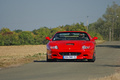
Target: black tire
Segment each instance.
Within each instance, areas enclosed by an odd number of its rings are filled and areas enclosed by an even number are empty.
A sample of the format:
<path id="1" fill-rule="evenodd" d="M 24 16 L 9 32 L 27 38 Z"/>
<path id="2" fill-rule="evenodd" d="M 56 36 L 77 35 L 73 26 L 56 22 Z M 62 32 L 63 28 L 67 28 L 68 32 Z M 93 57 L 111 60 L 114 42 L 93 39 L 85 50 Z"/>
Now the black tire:
<path id="1" fill-rule="evenodd" d="M 93 58 L 92 59 L 88 59 L 88 62 L 95 62 L 96 58 L 94 54 L 93 53 Z"/>
<path id="2" fill-rule="evenodd" d="M 57 62 L 57 60 L 55 59 L 47 59 L 47 62 Z"/>
<path id="3" fill-rule="evenodd" d="M 46 56 L 47 62 L 52 62 L 52 59 L 48 59 L 48 56 Z"/>
<path id="4" fill-rule="evenodd" d="M 53 60 L 51 59 L 47 59 L 47 62 L 53 62 Z"/>
<path id="5" fill-rule="evenodd" d="M 47 58 L 47 62 L 56 62 L 58 60 L 56 59 L 48 59 L 48 56 L 46 56 Z"/>

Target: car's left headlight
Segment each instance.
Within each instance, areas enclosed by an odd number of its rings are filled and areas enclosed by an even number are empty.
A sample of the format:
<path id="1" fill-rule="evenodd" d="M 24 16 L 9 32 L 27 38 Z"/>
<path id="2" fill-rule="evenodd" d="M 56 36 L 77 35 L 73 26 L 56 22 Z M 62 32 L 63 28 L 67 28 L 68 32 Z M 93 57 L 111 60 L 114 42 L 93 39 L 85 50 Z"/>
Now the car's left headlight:
<path id="1" fill-rule="evenodd" d="M 58 46 L 50 46 L 51 49 L 58 49 Z"/>
<path id="2" fill-rule="evenodd" d="M 86 46 L 84 45 L 83 44 L 82 49 L 89 49 L 90 47 L 91 46 Z"/>

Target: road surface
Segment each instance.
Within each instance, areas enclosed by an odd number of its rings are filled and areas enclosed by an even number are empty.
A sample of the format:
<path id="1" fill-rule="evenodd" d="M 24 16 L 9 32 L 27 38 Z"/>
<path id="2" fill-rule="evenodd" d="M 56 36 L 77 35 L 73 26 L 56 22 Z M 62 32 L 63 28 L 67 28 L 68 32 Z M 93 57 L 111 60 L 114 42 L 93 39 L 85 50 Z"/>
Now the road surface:
<path id="1" fill-rule="evenodd" d="M 120 61 L 120 41 L 116 41 L 112 42 L 106 42 L 102 44 L 98 45 L 97 44 L 96 51 L 96 58 L 97 56 L 96 62 L 92 63 L 93 62 L 49 62 L 43 61 L 35 62 L 28 64 L 23 65 L 23 66 L 12 68 L 0 70 L 0 80 L 86 80 L 96 78 L 107 76 L 112 74 L 115 73 L 115 69 L 118 67 L 120 67 L 120 64 L 118 64 Z"/>

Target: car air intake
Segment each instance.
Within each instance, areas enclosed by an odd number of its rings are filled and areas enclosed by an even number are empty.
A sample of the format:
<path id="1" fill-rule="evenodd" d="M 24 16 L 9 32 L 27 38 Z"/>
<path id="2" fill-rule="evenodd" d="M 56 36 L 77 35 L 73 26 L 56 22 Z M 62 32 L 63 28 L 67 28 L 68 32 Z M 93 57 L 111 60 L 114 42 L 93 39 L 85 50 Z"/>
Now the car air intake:
<path id="1" fill-rule="evenodd" d="M 82 53 L 76 52 L 60 52 L 59 54 L 63 56 L 68 55 L 76 55 L 77 56 L 81 54 Z"/>
<path id="2" fill-rule="evenodd" d="M 66 45 L 74 45 L 74 43 L 66 43 Z"/>

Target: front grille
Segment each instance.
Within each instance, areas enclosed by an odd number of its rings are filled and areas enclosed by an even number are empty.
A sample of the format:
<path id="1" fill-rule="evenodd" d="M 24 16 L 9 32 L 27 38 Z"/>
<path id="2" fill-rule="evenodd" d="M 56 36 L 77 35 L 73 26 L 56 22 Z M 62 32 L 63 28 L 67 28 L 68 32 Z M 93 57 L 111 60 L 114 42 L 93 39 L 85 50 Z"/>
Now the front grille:
<path id="1" fill-rule="evenodd" d="M 76 52 L 60 52 L 59 54 L 63 56 L 68 55 L 76 55 L 77 56 L 81 54 L 82 53 Z"/>

